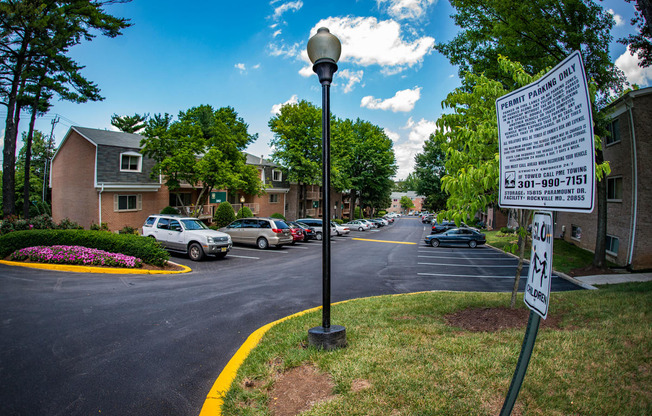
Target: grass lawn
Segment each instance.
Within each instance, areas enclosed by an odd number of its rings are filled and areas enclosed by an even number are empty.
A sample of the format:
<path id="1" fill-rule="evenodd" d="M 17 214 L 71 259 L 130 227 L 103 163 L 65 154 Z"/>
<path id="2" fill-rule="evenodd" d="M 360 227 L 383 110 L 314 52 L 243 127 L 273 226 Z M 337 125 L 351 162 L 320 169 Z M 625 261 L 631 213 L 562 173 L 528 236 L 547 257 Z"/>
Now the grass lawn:
<path id="1" fill-rule="evenodd" d="M 509 304 L 510 293 L 425 292 L 416 294 L 367 298 L 334 305 L 332 311 L 333 323 L 347 327 L 348 348 L 326 352 L 306 346 L 308 329 L 321 323 L 321 311 L 284 321 L 271 328 L 243 363 L 225 399 L 222 415 L 270 415 L 269 404 L 275 400 L 271 393 L 274 383 L 284 371 L 306 364 L 314 365 L 321 373 L 329 374 L 334 384 L 334 398 L 317 404 L 302 415 L 425 415 L 497 415 L 501 408 L 518 359 L 525 329 L 506 329 L 493 332 L 472 332 L 448 325 L 445 315 L 471 308 L 503 307 Z M 513 415 L 652 415 L 652 282 L 609 286 L 597 291 L 577 291 L 552 294 L 549 315 L 561 318 L 556 328 L 541 327 L 530 363 Z M 364 384 L 364 389 L 352 388 Z"/>
<path id="2" fill-rule="evenodd" d="M 583 268 L 591 265 L 593 260 L 593 253 L 560 239 L 555 239 L 553 243 L 553 270 L 567 274 L 574 269 Z M 502 250 L 506 246 L 517 243 L 518 238 L 517 234 L 503 234 L 499 231 L 484 232 L 487 239 L 487 243 Z M 531 241 L 529 238 L 525 253 L 525 259 L 529 261 L 531 250 Z M 614 263 L 607 262 L 608 267 L 616 266 Z"/>

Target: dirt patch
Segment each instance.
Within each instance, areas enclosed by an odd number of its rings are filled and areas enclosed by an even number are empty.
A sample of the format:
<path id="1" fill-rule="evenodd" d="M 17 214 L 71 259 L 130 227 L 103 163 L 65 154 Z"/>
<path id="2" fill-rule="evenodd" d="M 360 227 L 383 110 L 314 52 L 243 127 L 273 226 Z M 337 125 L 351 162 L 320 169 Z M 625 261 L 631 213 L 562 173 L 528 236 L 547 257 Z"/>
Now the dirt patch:
<path id="1" fill-rule="evenodd" d="M 530 313 L 530 309 L 511 309 L 507 307 L 498 307 L 494 308 L 471 308 L 443 316 L 449 325 L 457 327 L 474 332 L 491 332 L 505 329 L 520 328 L 524 328 L 527 324 L 528 318 Z M 540 327 L 544 327 L 558 329 L 561 321 L 561 316 L 548 316 L 546 320 L 541 320 Z"/>
<path id="2" fill-rule="evenodd" d="M 570 270 L 568 274 L 573 277 L 580 276 L 602 275 L 603 274 L 612 274 L 617 273 L 613 270 L 608 268 L 599 268 L 591 265 L 582 268 L 578 268 Z"/>
<path id="3" fill-rule="evenodd" d="M 334 384 L 329 375 L 319 373 L 316 368 L 310 365 L 302 365 L 304 366 L 294 368 L 280 375 L 275 382 L 271 392 L 270 408 L 271 412 L 274 416 L 295 416 L 309 409 L 317 403 L 332 399 L 334 396 L 333 392 Z"/>

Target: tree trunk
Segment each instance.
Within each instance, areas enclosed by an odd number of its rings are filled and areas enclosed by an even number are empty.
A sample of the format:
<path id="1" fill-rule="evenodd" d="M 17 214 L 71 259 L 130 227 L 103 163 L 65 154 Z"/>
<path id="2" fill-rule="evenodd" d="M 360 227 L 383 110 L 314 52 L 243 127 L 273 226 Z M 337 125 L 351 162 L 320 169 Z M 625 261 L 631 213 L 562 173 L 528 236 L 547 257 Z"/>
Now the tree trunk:
<path id="1" fill-rule="evenodd" d="M 525 237 L 523 239 L 522 230 L 527 230 L 527 224 L 530 218 L 530 212 L 527 210 L 518 210 L 518 216 L 517 214 L 519 229 L 519 237 L 518 241 L 519 251 L 519 260 L 516 272 L 515 279 L 510 302 L 510 308 L 514 309 L 516 304 L 516 300 L 522 268 L 524 260 L 525 248 L 528 241 L 529 233 L 525 232 Z"/>
<path id="2" fill-rule="evenodd" d="M 27 139 L 25 157 L 24 187 L 23 194 L 23 219 L 29 219 L 30 195 L 30 183 L 31 155 L 33 137 L 35 121 L 37 116 L 42 87 L 41 85 L 45 76 L 45 72 L 47 72 L 47 65 L 39 82 L 39 87 L 35 95 L 32 107 L 32 112 Z"/>
<path id="3" fill-rule="evenodd" d="M 602 180 L 597 182 L 597 220 L 596 241 L 594 253 L 593 264 L 594 267 L 603 268 L 606 262 L 606 239 L 607 217 L 607 183 L 606 176 L 603 176 Z M 602 150 L 596 150 L 596 164 L 600 164 L 604 162 L 604 158 Z"/>

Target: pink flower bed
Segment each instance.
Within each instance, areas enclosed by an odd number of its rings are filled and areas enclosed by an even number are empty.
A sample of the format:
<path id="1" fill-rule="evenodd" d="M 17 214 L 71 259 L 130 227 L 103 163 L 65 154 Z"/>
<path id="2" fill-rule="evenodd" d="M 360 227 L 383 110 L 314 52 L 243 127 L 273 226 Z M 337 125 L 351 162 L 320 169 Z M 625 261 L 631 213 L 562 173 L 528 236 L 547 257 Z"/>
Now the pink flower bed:
<path id="1" fill-rule="evenodd" d="M 142 267 L 142 259 L 117 253 L 110 253 L 102 250 L 87 248 L 79 246 L 69 246 L 56 245 L 52 246 L 40 246 L 24 248 L 11 254 L 10 260 L 23 261 L 28 259 L 35 262 L 61 264 L 106 266 L 132 268 L 138 268 Z"/>

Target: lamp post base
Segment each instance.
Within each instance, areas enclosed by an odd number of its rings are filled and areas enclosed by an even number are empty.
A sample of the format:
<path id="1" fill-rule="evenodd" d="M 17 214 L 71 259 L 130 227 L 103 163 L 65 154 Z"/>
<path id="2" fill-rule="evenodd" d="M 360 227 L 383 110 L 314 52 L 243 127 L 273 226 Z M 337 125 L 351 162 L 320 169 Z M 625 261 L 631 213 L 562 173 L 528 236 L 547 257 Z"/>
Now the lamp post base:
<path id="1" fill-rule="evenodd" d="M 331 350 L 346 347 L 346 331 L 345 327 L 338 325 L 331 325 L 330 328 L 325 328 L 321 326 L 309 329 L 308 334 L 309 345 L 320 349 Z"/>

